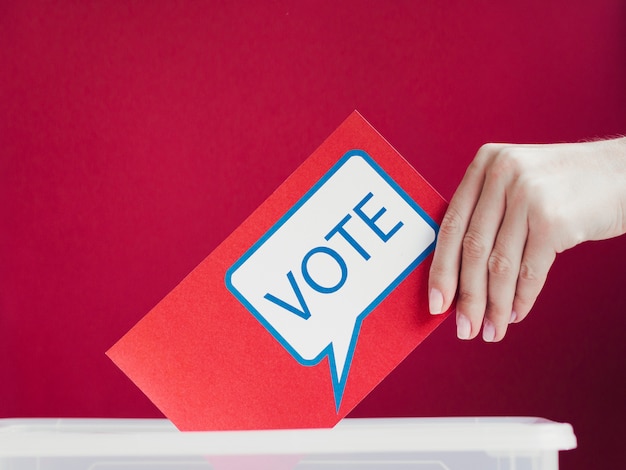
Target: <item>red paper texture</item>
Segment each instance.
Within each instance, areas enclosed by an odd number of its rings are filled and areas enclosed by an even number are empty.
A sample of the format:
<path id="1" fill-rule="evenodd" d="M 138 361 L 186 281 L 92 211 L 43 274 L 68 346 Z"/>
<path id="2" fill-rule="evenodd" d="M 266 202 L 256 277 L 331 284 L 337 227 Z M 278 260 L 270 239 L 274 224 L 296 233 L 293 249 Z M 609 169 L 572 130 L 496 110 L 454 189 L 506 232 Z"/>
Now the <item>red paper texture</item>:
<path id="1" fill-rule="evenodd" d="M 256 243 L 348 152 L 357 149 L 366 153 L 439 225 L 447 205 L 439 194 L 355 111 L 283 184 L 173 290 L 106 353 L 180 430 L 217 430 L 332 427 L 347 414 L 422 341 L 448 316 L 430 316 L 427 304 L 427 279 L 431 253 L 365 317 L 361 323 L 343 390 L 339 394 L 334 390 L 328 355 L 312 366 L 303 366 L 228 289 L 225 283 L 226 272 Z"/>

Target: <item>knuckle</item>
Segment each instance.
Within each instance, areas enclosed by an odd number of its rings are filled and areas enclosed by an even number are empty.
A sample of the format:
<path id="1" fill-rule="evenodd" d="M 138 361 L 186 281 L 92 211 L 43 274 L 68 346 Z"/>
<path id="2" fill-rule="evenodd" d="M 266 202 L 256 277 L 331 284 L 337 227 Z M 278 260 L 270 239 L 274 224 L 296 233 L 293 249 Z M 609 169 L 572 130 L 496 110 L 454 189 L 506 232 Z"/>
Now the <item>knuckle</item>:
<path id="1" fill-rule="evenodd" d="M 520 196 L 532 201 L 537 201 L 541 206 L 546 199 L 545 187 L 543 181 L 531 176 L 532 175 L 525 174 L 519 176 L 516 181 L 518 190 L 520 194 Z"/>
<path id="2" fill-rule="evenodd" d="M 484 143 L 479 149 L 474 160 L 474 161 L 479 162 L 484 162 L 490 159 L 495 155 L 497 155 L 502 148 L 502 144 L 490 143 Z"/>
<path id="3" fill-rule="evenodd" d="M 493 158 L 492 162 L 488 170 L 488 175 L 495 178 L 510 177 L 516 179 L 520 178 L 525 172 L 525 159 L 518 147 L 512 146 L 507 146 L 499 149 Z"/>
<path id="4" fill-rule="evenodd" d="M 486 246 L 484 242 L 481 238 L 479 234 L 474 231 L 468 231 L 464 236 L 462 245 L 463 249 L 463 256 L 470 259 L 480 259 L 484 258 L 487 250 Z"/>
<path id="5" fill-rule="evenodd" d="M 496 144 L 492 144 L 488 143 L 481 146 L 475 156 L 466 169 L 466 175 L 470 175 L 479 176 L 484 174 L 486 170 L 490 165 L 492 160 L 497 154 L 500 146 Z"/>
<path id="6" fill-rule="evenodd" d="M 537 272 L 533 267 L 528 261 L 522 261 L 520 268 L 519 276 L 520 280 L 528 282 L 538 282 L 541 278 Z"/>
<path id="7" fill-rule="evenodd" d="M 451 205 L 446 212 L 440 226 L 440 232 L 446 235 L 458 235 L 462 230 L 463 225 L 462 218 L 458 211 Z"/>
<path id="8" fill-rule="evenodd" d="M 513 264 L 509 258 L 502 253 L 498 252 L 494 250 L 490 256 L 488 262 L 488 271 L 491 275 L 500 276 L 506 276 L 511 274 L 513 269 Z"/>

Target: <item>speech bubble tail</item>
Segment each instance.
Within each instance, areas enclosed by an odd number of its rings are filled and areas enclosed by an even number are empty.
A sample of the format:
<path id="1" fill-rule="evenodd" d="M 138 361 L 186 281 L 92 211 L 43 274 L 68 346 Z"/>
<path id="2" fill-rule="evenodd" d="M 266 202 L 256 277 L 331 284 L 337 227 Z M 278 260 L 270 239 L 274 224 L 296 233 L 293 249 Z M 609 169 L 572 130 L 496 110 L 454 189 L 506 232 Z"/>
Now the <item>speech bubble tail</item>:
<path id="1" fill-rule="evenodd" d="M 360 328 L 361 321 L 357 320 L 356 324 L 352 324 L 347 327 L 339 329 L 329 347 L 329 363 L 331 371 L 333 390 L 337 414 L 340 408 L 357 340 Z"/>

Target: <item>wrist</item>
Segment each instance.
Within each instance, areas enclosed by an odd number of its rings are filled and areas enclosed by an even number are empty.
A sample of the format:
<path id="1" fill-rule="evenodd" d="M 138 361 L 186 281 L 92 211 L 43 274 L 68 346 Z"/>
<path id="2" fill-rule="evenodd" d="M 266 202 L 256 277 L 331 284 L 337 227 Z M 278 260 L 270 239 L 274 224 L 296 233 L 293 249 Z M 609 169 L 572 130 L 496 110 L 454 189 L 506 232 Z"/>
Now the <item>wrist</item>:
<path id="1" fill-rule="evenodd" d="M 626 234 L 626 137 L 622 137 L 615 140 L 616 150 L 618 158 L 621 162 L 621 164 L 618 171 L 621 170 L 621 194 L 620 200 L 622 219 L 621 230 L 620 234 Z"/>
<path id="2" fill-rule="evenodd" d="M 626 137 L 615 138 L 604 142 L 607 156 L 614 181 L 616 208 L 616 224 L 614 236 L 622 235 L 626 233 Z"/>

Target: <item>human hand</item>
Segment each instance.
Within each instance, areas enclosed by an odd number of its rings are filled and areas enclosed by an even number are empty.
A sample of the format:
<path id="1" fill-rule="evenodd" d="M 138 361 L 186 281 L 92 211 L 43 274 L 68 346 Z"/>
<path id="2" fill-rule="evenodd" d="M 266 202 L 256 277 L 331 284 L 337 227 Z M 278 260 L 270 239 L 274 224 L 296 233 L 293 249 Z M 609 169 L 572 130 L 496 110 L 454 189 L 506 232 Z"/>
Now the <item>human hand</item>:
<path id="1" fill-rule="evenodd" d="M 483 339 L 488 342 L 499 341 L 504 337 L 508 324 L 522 321 L 528 314 L 543 286 L 550 268 L 557 254 L 584 241 L 606 239 L 626 233 L 626 138 L 570 144 L 523 145 L 487 144 L 480 149 L 467 171 L 451 201 L 441 225 L 429 277 L 429 301 L 431 314 L 442 313 L 449 308 L 458 289 L 456 309 L 457 334 L 460 339 L 472 339 L 479 333 L 482 323 Z"/>

